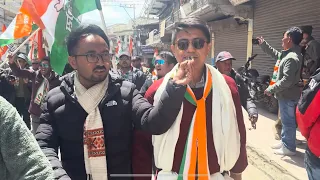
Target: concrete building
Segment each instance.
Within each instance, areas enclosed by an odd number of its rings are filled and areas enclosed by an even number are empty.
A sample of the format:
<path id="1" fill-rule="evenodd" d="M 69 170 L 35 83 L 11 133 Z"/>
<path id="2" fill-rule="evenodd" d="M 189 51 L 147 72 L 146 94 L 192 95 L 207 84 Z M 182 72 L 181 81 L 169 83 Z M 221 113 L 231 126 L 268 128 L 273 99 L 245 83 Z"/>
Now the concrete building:
<path id="1" fill-rule="evenodd" d="M 297 1 L 287 0 L 283 0 L 279 1 L 275 0 L 187 0 L 152 0 L 150 4 L 148 13 L 159 17 L 159 32 L 153 33 L 151 37 L 147 41 L 147 45 L 158 47 L 163 47 L 167 48 L 171 41 L 172 28 L 174 27 L 174 23 L 178 21 L 183 15 L 190 16 L 196 15 L 207 22 L 211 32 L 212 38 L 212 46 L 211 57 L 215 57 L 220 51 L 229 51 L 238 60 L 234 62 L 234 68 L 238 68 L 245 64 L 247 58 L 255 54 L 259 54 L 252 63 L 252 67 L 257 69 L 261 75 L 271 75 L 275 62 L 270 60 L 270 57 L 263 53 L 258 46 L 252 45 L 252 39 L 258 36 L 262 36 L 275 48 L 281 51 L 281 41 L 283 32 L 291 26 L 313 25 L 313 35 L 315 39 L 320 40 L 320 22 L 318 18 L 320 15 L 320 3 L 316 0 Z M 207 62 L 211 63 L 210 56 Z"/>

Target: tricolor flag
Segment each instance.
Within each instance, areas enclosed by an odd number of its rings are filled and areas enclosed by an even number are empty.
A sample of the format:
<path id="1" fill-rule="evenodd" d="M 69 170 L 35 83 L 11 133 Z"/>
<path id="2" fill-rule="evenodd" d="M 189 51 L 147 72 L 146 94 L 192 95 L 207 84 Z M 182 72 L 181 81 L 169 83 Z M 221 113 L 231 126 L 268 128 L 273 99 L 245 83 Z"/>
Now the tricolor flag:
<path id="1" fill-rule="evenodd" d="M 8 27 L 0 36 L 0 45 L 1 47 L 5 46 L 14 42 L 14 40 L 30 35 L 30 34 L 32 30 L 32 21 L 31 17 L 25 14 L 20 11 L 15 17 Z"/>
<path id="2" fill-rule="evenodd" d="M 22 6 L 22 10 L 25 14 L 29 14 L 37 25 L 42 29 L 44 29 L 43 34 L 48 44 L 50 52 L 51 65 L 54 71 L 58 73 L 58 74 L 62 74 L 65 66 L 68 60 L 67 48 L 65 43 L 65 39 L 74 28 L 78 27 L 82 17 L 87 15 L 88 13 L 101 7 L 100 0 L 34 0 L 24 0 Z"/>
<path id="3" fill-rule="evenodd" d="M 8 47 L 6 46 L 2 47 L 0 47 L 0 62 L 2 60 L 3 61 L 4 60 L 7 53 Z M 6 28 L 6 27 L 3 23 L 2 29 L 2 33 L 5 32 Z"/>
<path id="4" fill-rule="evenodd" d="M 118 37 L 117 43 L 116 54 L 120 54 L 118 53 L 122 52 L 122 45 L 120 37 Z"/>
<path id="5" fill-rule="evenodd" d="M 132 57 L 133 51 L 133 39 L 131 35 L 129 38 L 129 53 Z"/>
<path id="6" fill-rule="evenodd" d="M 31 37 L 29 47 L 30 45 L 30 51 L 29 49 L 28 57 L 30 60 L 35 59 L 43 59 L 41 58 L 45 57 L 45 52 L 43 48 L 42 34 L 42 30 L 39 30 L 36 34 Z"/>

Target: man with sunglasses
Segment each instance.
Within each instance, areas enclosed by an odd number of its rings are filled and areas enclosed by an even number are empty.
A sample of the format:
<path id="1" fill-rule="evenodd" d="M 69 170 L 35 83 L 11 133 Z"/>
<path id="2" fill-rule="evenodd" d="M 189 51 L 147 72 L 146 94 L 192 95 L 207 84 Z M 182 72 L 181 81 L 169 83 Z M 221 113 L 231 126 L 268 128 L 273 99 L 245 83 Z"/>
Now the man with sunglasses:
<path id="1" fill-rule="evenodd" d="M 35 71 L 39 70 L 40 65 L 40 61 L 36 58 L 31 60 L 32 64 L 31 70 Z"/>
<path id="2" fill-rule="evenodd" d="M 210 65 L 205 63 L 211 49 L 211 39 L 210 32 L 205 22 L 201 21 L 198 17 L 189 17 L 182 19 L 177 23 L 173 35 L 171 49 L 179 64 L 166 74 L 162 81 L 158 86 L 153 88 L 155 94 L 152 100 L 155 105 L 162 102 L 158 99 L 163 92 L 163 88 L 170 78 L 180 71 L 178 69 L 184 63 L 188 63 L 186 70 L 188 72 L 187 77 L 191 79 L 187 87 L 187 91 L 184 95 L 184 99 L 179 113 L 176 117 L 176 121 L 166 133 L 152 137 L 154 161 L 157 179 L 177 179 L 181 176 L 185 179 L 222 179 L 230 175 L 233 179 L 237 180 L 241 179 L 241 174 L 247 166 L 246 143 L 246 135 L 240 100 L 236 85 L 233 79 L 225 75 L 223 75 Z M 195 174 L 201 176 L 196 177 Z"/>
<path id="3" fill-rule="evenodd" d="M 37 71 L 30 70 L 24 69 L 20 69 L 14 62 L 15 56 L 11 55 L 9 55 L 9 64 L 12 71 L 15 76 L 23 78 L 26 78 L 32 81 L 32 86 L 31 101 L 29 107 L 29 111 L 31 119 L 32 131 L 33 134 L 35 135 L 38 127 L 40 123 L 41 107 L 42 104 L 46 96 L 47 92 L 60 84 L 59 77 L 51 68 L 50 64 L 50 60 L 49 57 L 45 57 L 41 60 L 40 65 L 40 69 Z"/>
<path id="4" fill-rule="evenodd" d="M 43 151 L 50 161 L 55 173 L 55 179 L 92 180 L 120 179 L 127 180 L 132 180 L 132 144 L 133 128 L 146 130 L 153 134 L 162 134 L 174 123 L 175 117 L 179 112 L 186 86 L 190 80 L 185 77 L 186 63 L 182 64 L 179 73 L 170 80 L 166 86 L 166 91 L 161 98 L 162 103 L 153 106 L 141 96 L 133 83 L 123 80 L 118 74 L 111 71 L 111 56 L 109 52 L 109 39 L 101 28 L 96 25 L 81 25 L 70 33 L 67 39 L 68 61 L 75 71 L 64 76 L 61 85 L 48 93 L 41 118 L 41 123 L 36 134 L 36 138 Z M 60 147 L 61 162 L 57 156 Z"/>
<path id="5" fill-rule="evenodd" d="M 215 65 L 220 72 L 221 73 L 229 76 L 233 78 L 237 84 L 241 102 L 242 106 L 245 108 L 248 113 L 250 122 L 251 122 L 252 128 L 256 129 L 256 123 L 258 119 L 258 115 L 257 108 L 253 100 L 250 96 L 249 93 L 248 88 L 240 74 L 237 73 L 232 67 L 232 61 L 237 60 L 230 54 L 232 53 L 225 51 L 221 51 L 217 56 Z"/>
<path id="6" fill-rule="evenodd" d="M 131 82 L 135 84 L 137 89 L 140 90 L 144 83 L 146 79 L 146 77 L 144 73 L 139 69 L 132 66 L 131 65 L 131 57 L 128 53 L 124 52 L 123 52 L 118 55 L 119 60 L 118 65 L 118 74 L 125 80 Z"/>
<path id="7" fill-rule="evenodd" d="M 154 63 L 155 67 L 155 71 L 157 76 L 156 78 L 150 77 L 146 80 L 140 91 L 144 96 L 145 94 L 151 85 L 157 80 L 159 80 L 164 77 L 167 73 L 171 71 L 173 67 L 177 64 L 177 60 L 176 59 L 172 53 L 168 51 L 162 51 L 155 59 Z M 151 97 L 150 93 L 148 96 L 145 96 L 146 98 Z M 155 86 L 157 86 L 156 84 Z"/>

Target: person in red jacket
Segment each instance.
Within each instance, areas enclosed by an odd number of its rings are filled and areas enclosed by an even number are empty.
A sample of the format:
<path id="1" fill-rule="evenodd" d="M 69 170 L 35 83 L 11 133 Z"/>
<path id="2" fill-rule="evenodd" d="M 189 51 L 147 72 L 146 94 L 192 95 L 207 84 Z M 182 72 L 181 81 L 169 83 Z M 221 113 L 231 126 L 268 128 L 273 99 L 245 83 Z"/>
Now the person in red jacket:
<path id="1" fill-rule="evenodd" d="M 306 149 L 305 158 L 305 166 L 308 174 L 309 180 L 316 180 L 320 179 L 320 119 L 320 107 L 319 109 L 320 101 L 320 68 L 316 71 L 315 75 L 310 78 L 308 84 L 304 88 L 296 110 L 297 121 L 301 134 L 308 140 L 308 145 Z"/>

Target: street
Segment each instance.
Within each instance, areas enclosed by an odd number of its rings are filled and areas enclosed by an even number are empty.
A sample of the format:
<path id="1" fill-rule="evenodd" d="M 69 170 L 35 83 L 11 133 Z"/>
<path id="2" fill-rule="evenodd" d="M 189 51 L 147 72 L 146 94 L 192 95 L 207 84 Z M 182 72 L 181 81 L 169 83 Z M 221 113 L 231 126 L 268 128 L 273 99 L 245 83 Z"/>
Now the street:
<path id="1" fill-rule="evenodd" d="M 272 150 L 270 146 L 278 142 L 274 139 L 273 132 L 273 126 L 274 122 L 278 117 L 274 114 L 270 113 L 263 109 L 259 107 L 259 119 L 257 123 L 257 130 L 250 130 L 251 125 L 248 119 L 247 113 L 244 109 L 243 111 L 247 132 L 247 149 L 249 165 L 243 174 L 243 180 L 251 180 L 255 179 L 262 180 L 267 180 L 271 179 L 278 180 L 308 180 L 306 171 L 304 167 L 304 153 L 306 145 L 306 141 L 304 139 L 301 135 L 299 131 L 297 131 L 297 139 L 302 140 L 302 144 L 297 145 L 297 154 L 292 157 L 275 155 Z"/>

